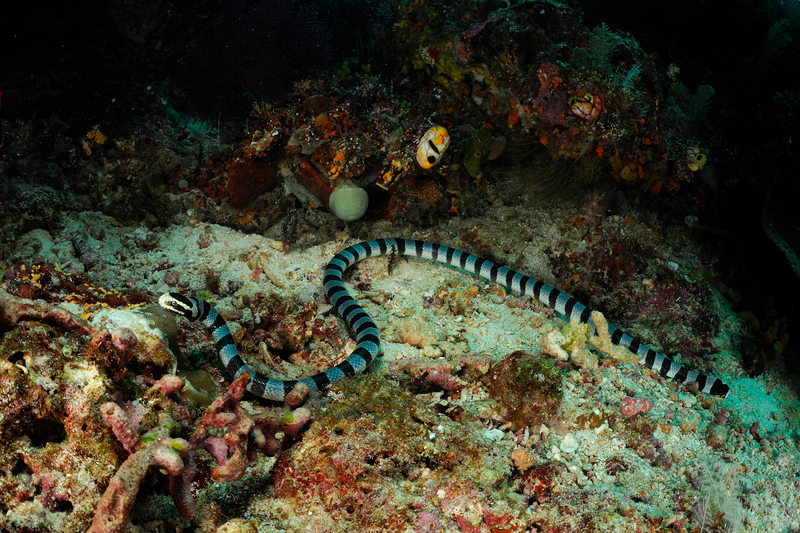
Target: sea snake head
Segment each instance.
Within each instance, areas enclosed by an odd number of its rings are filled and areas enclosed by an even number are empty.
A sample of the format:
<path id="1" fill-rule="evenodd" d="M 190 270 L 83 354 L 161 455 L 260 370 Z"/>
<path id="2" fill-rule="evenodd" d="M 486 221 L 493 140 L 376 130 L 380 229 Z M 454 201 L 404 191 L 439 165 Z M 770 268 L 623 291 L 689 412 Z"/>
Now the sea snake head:
<path id="1" fill-rule="evenodd" d="M 177 293 L 164 293 L 159 299 L 159 305 L 164 308 L 174 313 L 182 316 L 191 321 L 195 321 L 200 317 L 201 311 L 196 300 Z"/>

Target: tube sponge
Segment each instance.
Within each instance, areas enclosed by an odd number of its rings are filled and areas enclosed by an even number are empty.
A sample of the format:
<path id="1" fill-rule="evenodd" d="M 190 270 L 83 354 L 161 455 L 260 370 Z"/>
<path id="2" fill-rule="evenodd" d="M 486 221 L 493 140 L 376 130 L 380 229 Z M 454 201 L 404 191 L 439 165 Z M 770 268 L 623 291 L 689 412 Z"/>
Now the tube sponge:
<path id="1" fill-rule="evenodd" d="M 341 220 L 346 221 L 352 221 L 361 218 L 366 212 L 368 205 L 368 195 L 364 189 L 354 186 L 346 184 L 338 188 L 331 193 L 328 203 L 330 211 Z"/>

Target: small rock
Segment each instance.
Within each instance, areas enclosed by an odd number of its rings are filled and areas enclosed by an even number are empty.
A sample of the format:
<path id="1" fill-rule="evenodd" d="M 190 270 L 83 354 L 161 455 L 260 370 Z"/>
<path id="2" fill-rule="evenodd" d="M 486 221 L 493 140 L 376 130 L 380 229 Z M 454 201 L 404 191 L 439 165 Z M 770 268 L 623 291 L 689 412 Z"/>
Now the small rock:
<path id="1" fill-rule="evenodd" d="M 530 453 L 527 449 L 523 448 L 516 448 L 512 453 L 511 458 L 516 468 L 523 472 L 531 467 L 536 463 L 536 459 L 534 455 Z"/>
<path id="2" fill-rule="evenodd" d="M 121 350 L 126 350 L 134 348 L 138 344 L 138 339 L 134 332 L 129 328 L 123 327 L 115 330 L 111 333 L 111 340 L 114 345 Z"/>
<path id="3" fill-rule="evenodd" d="M 728 431 L 725 426 L 717 425 L 710 425 L 706 432 L 706 443 L 712 448 L 719 448 L 726 443 L 728 436 Z"/>
<path id="4" fill-rule="evenodd" d="M 561 451 L 566 454 L 571 454 L 577 450 L 579 446 L 578 442 L 576 440 L 572 434 L 567 434 L 562 441 L 560 446 Z"/>
<path id="5" fill-rule="evenodd" d="M 180 275 L 177 271 L 171 270 L 166 272 L 164 276 L 164 281 L 168 286 L 173 287 L 178 284 L 180 279 Z"/>
<path id="6" fill-rule="evenodd" d="M 218 528 L 217 527 L 216 533 L 258 533 L 257 528 L 249 521 L 242 518 L 236 518 L 227 522 Z"/>

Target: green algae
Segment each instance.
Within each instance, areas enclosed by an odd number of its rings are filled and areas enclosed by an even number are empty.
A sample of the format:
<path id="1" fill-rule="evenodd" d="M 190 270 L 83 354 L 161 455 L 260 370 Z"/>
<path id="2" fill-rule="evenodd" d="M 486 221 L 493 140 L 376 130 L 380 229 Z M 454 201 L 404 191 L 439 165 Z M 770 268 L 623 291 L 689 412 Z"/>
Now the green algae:
<path id="1" fill-rule="evenodd" d="M 332 517 L 357 530 L 391 528 L 393 523 L 414 523 L 417 513 L 456 513 L 455 506 L 466 499 L 477 502 L 476 509 L 488 508 L 502 515 L 495 502 L 508 501 L 507 497 L 498 495 L 512 475 L 509 457 L 493 452 L 479 435 L 485 428 L 479 424 L 461 424 L 438 412 L 435 408 L 384 376 L 368 375 L 335 383 L 321 400 L 314 421 L 301 442 L 294 446 L 276 465 L 275 476 L 276 497 L 295 499 L 299 506 L 323 506 Z M 503 504 L 501 511 L 513 519 L 523 512 L 522 507 L 513 510 Z M 475 518 L 479 524 L 483 518 L 482 514 Z"/>
<path id="2" fill-rule="evenodd" d="M 557 415 L 563 398 L 563 377 L 553 361 L 526 352 L 518 351 L 509 355 L 495 365 L 488 375 L 490 396 L 499 402 L 504 409 L 503 418 L 519 427 L 529 426 L 534 427 L 547 423 Z"/>

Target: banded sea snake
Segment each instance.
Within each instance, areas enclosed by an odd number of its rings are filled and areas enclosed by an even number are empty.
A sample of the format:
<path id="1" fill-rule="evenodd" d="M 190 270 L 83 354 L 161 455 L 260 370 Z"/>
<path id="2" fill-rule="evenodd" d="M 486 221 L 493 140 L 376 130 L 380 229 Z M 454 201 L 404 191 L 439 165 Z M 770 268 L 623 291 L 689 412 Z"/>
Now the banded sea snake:
<path id="1" fill-rule="evenodd" d="M 366 258 L 394 253 L 433 261 L 461 269 L 482 279 L 502 285 L 515 292 L 535 298 L 570 320 L 574 318 L 589 325 L 590 331 L 595 332 L 589 309 L 575 299 L 540 281 L 477 256 L 453 248 L 424 241 L 392 238 L 365 241 L 351 246 L 336 254 L 327 265 L 323 274 L 323 286 L 327 298 L 355 335 L 357 346 L 346 360 L 321 373 L 299 380 L 315 392 L 334 382 L 363 372 L 378 354 L 380 342 L 380 333 L 375 323 L 363 308 L 350 296 L 342 282 L 343 273 L 350 267 Z M 299 381 L 271 379 L 250 369 L 239 355 L 225 320 L 213 306 L 204 300 L 175 293 L 166 293 L 159 298 L 159 305 L 192 321 L 202 321 L 210 332 L 223 364 L 230 375 L 236 377 L 248 370 L 252 378 L 247 388 L 251 393 L 266 399 L 282 401 Z M 696 383 L 701 392 L 724 397 L 730 388 L 717 378 L 689 371 L 609 324 L 608 330 L 612 343 L 628 350 L 639 357 L 639 364 L 663 376 L 684 384 Z"/>

